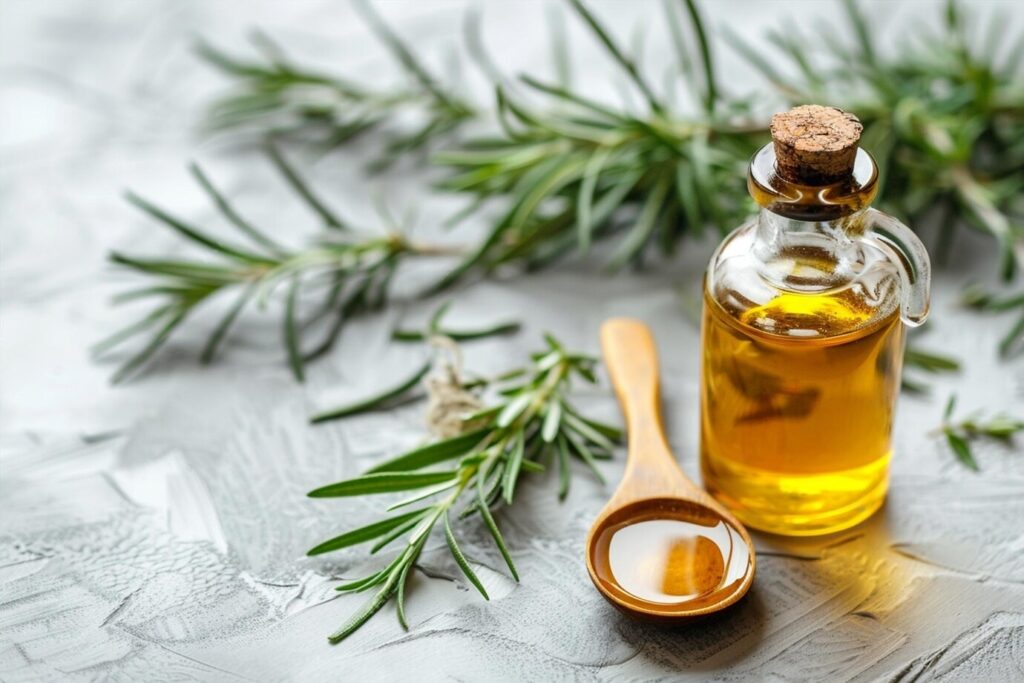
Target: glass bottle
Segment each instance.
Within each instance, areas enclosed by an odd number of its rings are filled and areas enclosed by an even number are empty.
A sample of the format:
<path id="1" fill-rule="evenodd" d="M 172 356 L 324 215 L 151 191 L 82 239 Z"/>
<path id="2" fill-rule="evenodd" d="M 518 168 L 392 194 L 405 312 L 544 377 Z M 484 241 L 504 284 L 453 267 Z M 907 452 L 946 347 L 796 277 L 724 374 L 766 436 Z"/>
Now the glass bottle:
<path id="1" fill-rule="evenodd" d="M 711 259 L 705 279 L 702 331 L 701 459 L 705 487 L 750 527 L 787 535 L 825 534 L 852 526 L 876 512 L 886 497 L 894 410 L 900 384 L 905 326 L 922 325 L 928 313 L 930 268 L 927 252 L 912 231 L 894 218 L 869 207 L 877 191 L 878 170 L 870 154 L 856 147 L 862 127 L 854 116 L 833 108 L 808 105 L 772 117 L 772 141 L 752 157 L 747 187 L 761 208 L 758 216 L 727 235 Z"/>

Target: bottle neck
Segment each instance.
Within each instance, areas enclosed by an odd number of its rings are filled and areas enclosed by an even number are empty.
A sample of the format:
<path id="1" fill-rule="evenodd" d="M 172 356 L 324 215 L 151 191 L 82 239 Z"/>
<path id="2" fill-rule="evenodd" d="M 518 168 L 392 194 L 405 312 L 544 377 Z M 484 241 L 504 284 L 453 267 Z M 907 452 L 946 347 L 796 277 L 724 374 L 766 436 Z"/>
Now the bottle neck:
<path id="1" fill-rule="evenodd" d="M 748 189 L 751 195 L 763 209 L 783 217 L 802 222 L 828 222 L 848 217 L 864 210 L 871 204 L 878 190 L 878 173 L 873 158 L 865 151 L 858 148 L 852 172 L 848 175 L 828 184 L 808 185 L 788 180 L 777 173 L 777 162 L 773 145 L 769 144 L 760 149 L 751 160 L 748 176 Z"/>

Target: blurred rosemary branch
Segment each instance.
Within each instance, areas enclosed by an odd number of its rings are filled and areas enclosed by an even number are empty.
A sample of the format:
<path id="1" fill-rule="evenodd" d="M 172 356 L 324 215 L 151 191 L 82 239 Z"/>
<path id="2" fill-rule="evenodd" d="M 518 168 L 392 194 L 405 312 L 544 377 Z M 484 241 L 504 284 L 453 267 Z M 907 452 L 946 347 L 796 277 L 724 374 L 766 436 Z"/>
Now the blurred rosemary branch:
<path id="1" fill-rule="evenodd" d="M 151 284 L 128 290 L 113 299 L 119 304 L 144 300 L 157 302 L 143 318 L 94 345 L 95 354 L 106 355 L 137 336 L 148 334 L 148 340 L 123 363 L 112 379 L 116 383 L 133 374 L 162 347 L 172 333 L 198 308 L 218 296 L 231 294 L 235 298 L 211 333 L 200 355 L 204 364 L 215 357 L 241 313 L 253 304 L 263 307 L 282 287 L 285 291 L 281 335 L 293 375 L 302 382 L 305 364 L 332 349 L 346 320 L 357 313 L 383 306 L 398 265 L 415 257 L 452 256 L 451 248 L 414 242 L 399 232 L 366 233 L 353 230 L 336 212 L 325 205 L 272 144 L 267 146 L 268 156 L 297 195 L 322 222 L 324 227 L 311 246 L 299 249 L 287 248 L 243 217 L 221 193 L 197 164 L 191 166 L 192 174 L 225 220 L 252 245 L 243 246 L 219 239 L 203 229 L 193 226 L 129 191 L 128 201 L 169 229 L 203 249 L 209 258 L 149 258 L 113 252 L 111 262 L 148 278 Z M 314 310 L 304 314 L 310 299 L 320 299 Z M 320 338 L 309 346 L 304 341 L 316 333 Z"/>
<path id="2" fill-rule="evenodd" d="M 335 644 L 349 636 L 394 597 L 400 625 L 408 630 L 404 604 L 407 581 L 434 527 L 442 525 L 451 556 L 471 584 L 488 600 L 487 591 L 461 548 L 454 531 L 456 520 L 478 515 L 489 532 L 515 581 L 520 576 L 492 511 L 501 506 L 513 506 L 523 473 L 543 471 L 553 462 L 559 473 L 559 498 L 567 496 L 571 477 L 570 459 L 579 458 L 603 481 L 595 461 L 610 456 L 622 433 L 617 428 L 582 416 L 567 398 L 573 376 L 595 384 L 595 358 L 569 351 L 553 337 L 546 336 L 546 349 L 532 356 L 532 362 L 520 371 L 507 374 L 494 404 L 456 417 L 460 426 L 455 435 L 384 461 L 362 475 L 313 490 L 308 495 L 315 498 L 359 496 L 408 491 L 413 494 L 388 506 L 389 514 L 429 500 L 424 507 L 401 512 L 323 542 L 309 551 L 309 555 L 318 555 L 374 541 L 370 553 L 375 553 L 404 537 L 398 553 L 382 570 L 336 587 L 341 592 L 375 591 L 374 596 L 328 639 Z M 464 383 L 456 377 L 456 389 L 464 389 Z"/>
<path id="3" fill-rule="evenodd" d="M 509 203 L 509 211 L 494 223 L 489 239 L 463 265 L 468 268 L 483 261 L 491 266 L 520 258 L 535 266 L 575 249 L 586 250 L 594 237 L 616 236 L 611 265 L 638 262 L 649 244 L 670 255 L 685 235 L 698 236 L 708 223 L 726 232 L 750 207 L 740 179 L 752 150 L 764 142 L 763 127 L 749 122 L 748 101 L 729 98 L 717 83 L 707 33 L 693 0 L 683 0 L 684 12 L 673 12 L 674 3 L 665 3 L 666 21 L 680 57 L 680 70 L 687 83 L 698 83 L 704 118 L 686 119 L 672 112 L 597 18 L 578 0 L 568 1 L 646 101 L 648 113 L 637 116 L 525 75 L 521 83 L 555 103 L 540 112 L 498 89 L 498 114 L 503 135 L 471 140 L 435 158 L 454 171 L 441 187 L 472 194 L 478 202 L 499 198 Z M 776 31 L 769 38 L 796 67 L 799 75 L 787 80 L 775 66 L 775 60 L 731 35 L 731 42 L 794 104 L 821 100 L 858 113 L 867 128 L 862 144 L 876 155 L 882 174 L 881 204 L 919 228 L 932 224 L 935 207 L 942 213 L 937 249 L 940 259 L 949 252 L 954 227 L 960 219 L 992 235 L 999 243 L 1002 276 L 1010 280 L 1024 255 L 1024 93 L 1018 73 L 1024 37 L 1017 37 L 1010 53 L 997 60 L 1001 45 L 993 35 L 971 50 L 966 23 L 955 3 L 948 3 L 944 35 L 928 35 L 893 58 L 882 58 L 871 39 L 873 33 L 854 2 L 846 1 L 847 29 L 821 28 L 827 40 Z M 690 56 L 680 38 L 685 32 L 697 37 L 696 55 Z M 840 35 L 857 36 L 852 47 Z"/>
<path id="4" fill-rule="evenodd" d="M 471 139 L 433 157 L 451 171 L 441 188 L 473 195 L 477 206 L 496 199 L 506 202 L 508 209 L 494 222 L 484 243 L 448 277 L 453 280 L 477 264 L 490 268 L 518 260 L 539 268 L 572 251 L 586 251 L 597 238 L 615 241 L 609 264 L 614 269 L 640 262 L 650 244 L 670 256 L 685 236 L 699 236 L 711 224 L 723 235 L 752 210 L 741 180 L 751 153 L 764 141 L 763 126 L 733 123 L 747 111 L 747 102 L 723 100 L 703 23 L 693 0 L 664 3 L 665 19 L 679 57 L 679 70 L 686 83 L 698 83 L 703 114 L 689 119 L 676 115 L 598 18 L 580 0 L 569 0 L 570 6 L 603 47 L 647 105 L 641 114 L 595 101 L 564 86 L 548 84 L 527 75 L 519 80 L 528 92 L 543 99 L 547 106 L 539 109 L 501 86 L 497 91 L 498 135 Z M 698 38 L 694 57 L 683 40 L 687 32 Z"/>
<path id="5" fill-rule="evenodd" d="M 495 135 L 451 143 L 435 160 L 452 171 L 440 187 L 473 195 L 475 207 L 500 199 L 510 208 L 492 224 L 490 236 L 465 265 L 483 263 L 492 268 L 514 260 L 538 268 L 565 253 L 587 249 L 594 239 L 617 236 L 612 266 L 638 262 L 647 245 L 655 243 L 668 255 L 685 235 L 699 236 L 707 224 L 727 231 L 751 208 L 740 179 L 751 152 L 766 139 L 764 122 L 750 118 L 751 100 L 730 94 L 716 76 L 713 39 L 693 0 L 665 0 L 664 19 L 678 59 L 678 79 L 691 89 L 702 114 L 682 117 L 648 80 L 636 62 L 581 0 L 566 1 L 641 95 L 648 111 L 641 114 L 591 100 L 564 84 L 552 85 L 529 75 L 510 85 L 488 68 L 496 83 L 499 130 Z M 992 235 L 1000 244 L 1001 274 L 1009 279 L 1024 255 L 1021 221 L 1024 210 L 1024 92 L 1019 73 L 1024 37 L 1004 35 L 1006 24 L 997 13 L 983 32 L 974 30 L 955 1 L 946 4 L 944 30 L 937 35 L 921 27 L 907 28 L 896 55 L 880 48 L 864 14 L 852 0 L 844 1 L 844 23 L 818 26 L 814 35 L 775 30 L 767 36 L 779 54 L 764 53 L 726 31 L 725 38 L 764 75 L 781 96 L 792 103 L 823 101 L 857 113 L 867 128 L 862 144 L 875 155 L 883 175 L 880 203 L 915 227 L 941 223 L 935 250 L 941 260 L 948 254 L 954 230 L 960 219 Z M 378 17 L 371 25 L 419 86 L 416 102 L 452 100 Z M 378 113 L 384 117 L 409 101 L 397 93 L 384 97 Z M 482 112 L 460 105 L 445 131 Z M 471 55 L 481 62 L 482 40 L 474 28 L 467 37 Z M 521 86 L 546 100 L 542 108 L 529 105 L 518 91 Z M 341 102 L 332 109 L 336 118 L 348 109 Z M 390 151 L 380 163 L 394 161 Z"/>
<path id="6" fill-rule="evenodd" d="M 435 291 L 446 288 L 470 272 L 487 273 L 508 263 L 535 270 L 605 240 L 612 269 L 641 264 L 651 250 L 670 256 L 689 237 L 699 238 L 709 226 L 724 235 L 753 207 L 741 182 L 750 154 L 766 140 L 765 124 L 752 115 L 752 99 L 734 96 L 717 76 L 712 38 L 694 0 L 663 0 L 664 20 L 677 57 L 676 82 L 689 89 L 699 113 L 685 117 L 666 94 L 659 93 L 637 62 L 582 0 L 566 2 L 643 99 L 639 108 L 600 103 L 571 88 L 565 77 L 556 85 L 528 75 L 512 82 L 502 77 L 486 55 L 477 22 L 467 23 L 467 51 L 495 81 L 497 126 L 493 133 L 464 140 L 448 135 L 466 122 L 486 116 L 435 77 L 366 1 L 356 3 L 368 24 L 409 76 L 410 85 L 396 90 L 367 87 L 295 64 L 264 36 L 255 40 L 263 58 L 251 62 L 206 46 L 200 52 L 235 81 L 234 91 L 214 105 L 211 124 L 221 128 L 247 127 L 261 134 L 309 134 L 326 151 L 363 132 L 387 126 L 385 148 L 371 166 L 383 167 L 438 140 L 448 143 L 430 159 L 446 174 L 438 186 L 471 197 L 468 206 L 453 221 L 489 205 L 502 207 L 482 239 L 463 250 L 464 259 L 436 284 Z M 767 57 L 729 33 L 728 40 L 765 75 L 780 94 L 793 102 L 824 101 L 856 112 L 867 126 L 862 144 L 876 155 L 882 174 L 881 203 L 918 228 L 941 222 L 936 250 L 941 260 L 961 219 L 993 236 L 1000 247 L 1000 273 L 1010 279 L 1024 255 L 1024 91 L 1020 76 L 1024 36 L 1002 36 L 998 14 L 980 38 L 954 1 L 946 6 L 944 30 L 936 36 L 919 27 L 908 29 L 896 55 L 882 54 L 858 5 L 845 1 L 845 23 L 818 27 L 815 37 L 777 30 L 768 36 L 782 57 Z M 324 221 L 328 239 L 310 250 L 273 250 L 207 182 L 201 181 L 223 214 L 260 246 L 256 252 L 221 244 L 142 200 L 134 202 L 187 238 L 216 253 L 226 264 L 150 261 L 114 255 L 114 261 L 161 281 L 144 295 L 164 298 L 152 315 L 100 345 L 105 350 L 144 330 L 156 329 L 149 343 L 124 366 L 117 379 L 138 368 L 197 305 L 223 289 L 240 286 L 238 305 L 215 331 L 204 357 L 209 359 L 251 295 L 262 302 L 282 281 L 288 284 L 283 335 L 294 374 L 301 378 L 304 360 L 328 350 L 346 318 L 382 302 L 396 266 L 409 256 L 435 255 L 438 250 L 413 244 L 400 235 L 370 236 L 333 230 L 341 225 L 278 155 L 271 154 L 298 193 Z M 333 280 L 320 311 L 299 326 L 298 303 L 310 272 Z M 334 319 L 315 349 L 303 349 L 300 334 L 326 317 Z M 409 131 L 397 121 L 410 109 L 424 121 Z M 1010 335 L 1019 339 L 1024 321 Z M 784 74 L 786 59 L 795 75 Z M 564 57 L 559 72 L 570 72 Z"/>
<path id="7" fill-rule="evenodd" d="M 234 81 L 230 91 L 212 103 L 206 124 L 213 131 L 231 130 L 254 133 L 260 138 L 270 135 L 278 139 L 302 139 L 327 152 L 371 130 L 382 127 L 404 113 L 411 112 L 421 121 L 419 127 L 407 132 L 390 132 L 380 158 L 371 167 L 380 171 L 402 155 L 435 143 L 477 114 L 469 103 L 441 85 L 394 30 L 384 22 L 369 2 L 359 1 L 354 4 L 370 28 L 410 79 L 409 85 L 390 90 L 361 85 L 350 79 L 297 65 L 263 32 L 254 32 L 251 41 L 259 56 L 249 59 L 227 53 L 206 42 L 200 42 L 196 49 L 201 58 Z"/>

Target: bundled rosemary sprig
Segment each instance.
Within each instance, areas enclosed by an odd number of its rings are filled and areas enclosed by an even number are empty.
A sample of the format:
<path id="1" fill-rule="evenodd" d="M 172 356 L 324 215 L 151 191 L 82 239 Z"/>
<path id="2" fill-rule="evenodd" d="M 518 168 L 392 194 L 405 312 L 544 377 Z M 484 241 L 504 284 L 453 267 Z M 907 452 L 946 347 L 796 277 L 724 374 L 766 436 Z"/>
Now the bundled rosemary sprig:
<path id="1" fill-rule="evenodd" d="M 208 126 L 215 131 L 230 130 L 255 133 L 259 139 L 267 135 L 303 139 L 326 151 L 342 145 L 361 134 L 393 121 L 402 113 L 412 112 L 421 119 L 419 127 L 407 132 L 390 131 L 383 155 L 372 167 L 380 169 L 404 154 L 436 142 L 476 114 L 470 104 L 441 85 L 404 42 L 382 19 L 367 2 L 355 2 L 369 26 L 410 78 L 410 84 L 404 88 L 388 90 L 358 84 L 352 80 L 297 65 L 263 33 L 254 33 L 252 41 L 259 54 L 259 59 L 248 59 L 229 54 L 203 42 L 196 49 L 204 60 L 234 80 L 232 90 L 214 102 L 209 111 Z"/>
<path id="2" fill-rule="evenodd" d="M 233 292 L 234 301 L 214 329 L 200 355 L 204 363 L 213 359 L 242 311 L 253 302 L 262 306 L 281 288 L 285 288 L 282 337 L 292 372 L 301 382 L 305 364 L 327 352 L 335 342 L 345 321 L 358 312 L 384 305 L 392 278 L 401 262 L 411 257 L 451 255 L 446 248 L 415 243 L 399 233 L 364 234 L 353 230 L 311 190 L 273 145 L 268 146 L 269 157 L 295 192 L 326 227 L 312 246 L 300 249 L 287 248 L 245 219 L 212 183 L 198 165 L 191 166 L 192 173 L 225 219 L 252 245 L 243 246 L 226 242 L 176 217 L 131 192 L 126 198 L 147 214 L 201 248 L 217 260 L 150 258 L 113 253 L 111 261 L 151 279 L 151 284 L 127 291 L 114 299 L 118 304 L 143 299 L 159 302 L 146 316 L 97 344 L 93 350 L 103 356 L 134 337 L 149 333 L 148 341 L 121 366 L 112 379 L 117 383 L 133 373 L 161 348 L 171 334 L 200 306 L 221 293 Z M 322 292 L 317 308 L 302 320 L 301 303 Z M 320 339 L 308 346 L 302 342 L 320 327 Z"/>
<path id="3" fill-rule="evenodd" d="M 876 31 L 853 0 L 844 0 L 845 26 L 821 27 L 817 35 L 800 34 L 792 25 L 768 35 L 777 52 L 765 54 L 731 36 L 731 41 L 790 103 L 827 102 L 856 113 L 866 127 L 861 144 L 875 155 L 882 175 L 881 204 L 917 227 L 941 221 L 941 230 L 935 250 L 940 262 L 947 260 L 954 230 L 959 219 L 993 236 L 1000 245 L 1002 277 L 1009 279 L 1024 260 L 1024 89 L 1021 78 L 1024 36 L 1006 36 L 1009 24 L 1001 13 L 993 13 L 987 26 L 972 25 L 960 4 L 951 0 L 946 4 L 944 30 L 936 34 L 922 25 L 903 28 L 896 55 L 880 47 Z M 781 65 L 791 66 L 796 76 L 786 77 Z"/>
<path id="4" fill-rule="evenodd" d="M 359 628 L 392 598 L 396 600 L 398 619 L 403 628 L 408 628 L 404 607 L 407 580 L 433 529 L 440 525 L 455 563 L 486 600 L 487 592 L 458 543 L 454 528 L 456 520 L 477 515 L 490 533 L 514 580 L 520 578 L 492 511 L 500 505 L 513 506 L 522 474 L 544 471 L 548 465 L 557 468 L 560 480 L 559 497 L 564 498 L 570 487 L 570 459 L 579 458 L 601 479 L 595 460 L 609 457 L 621 435 L 618 429 L 583 416 L 569 401 L 568 393 L 573 376 L 594 384 L 596 358 L 571 352 L 551 336 L 546 336 L 547 349 L 532 356 L 532 363 L 521 373 L 500 383 L 499 399 L 492 405 L 461 418 L 463 428 L 459 435 L 409 451 L 377 465 L 361 476 L 316 489 L 308 494 L 314 498 L 358 496 L 410 491 L 411 495 L 387 507 L 391 516 L 343 534 L 314 547 L 308 554 L 316 555 L 373 541 L 372 554 L 402 539 L 398 553 L 382 570 L 339 586 L 337 590 L 347 592 L 374 591 L 373 597 L 328 639 L 336 644 Z M 423 505 L 409 512 L 409 506 Z"/>
<path id="5" fill-rule="evenodd" d="M 1014 435 L 1024 431 L 1024 420 L 1004 415 L 998 415 L 992 418 L 984 419 L 977 415 L 958 421 L 952 420 L 956 402 L 956 396 L 951 394 L 944 409 L 942 423 L 939 429 L 956 457 L 962 464 L 975 471 L 980 470 L 971 448 L 971 441 L 983 438 L 994 439 L 1008 444 Z"/>

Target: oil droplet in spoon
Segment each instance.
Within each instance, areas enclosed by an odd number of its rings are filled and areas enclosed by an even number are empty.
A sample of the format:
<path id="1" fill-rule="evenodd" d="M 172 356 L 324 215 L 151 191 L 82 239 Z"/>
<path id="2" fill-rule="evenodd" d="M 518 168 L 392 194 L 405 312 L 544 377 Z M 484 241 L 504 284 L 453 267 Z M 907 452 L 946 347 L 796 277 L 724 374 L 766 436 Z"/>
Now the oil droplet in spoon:
<path id="1" fill-rule="evenodd" d="M 627 601 L 653 603 L 662 608 L 669 606 L 689 610 L 717 603 L 727 594 L 738 588 L 750 569 L 751 560 L 749 550 L 743 538 L 730 524 L 703 508 L 696 510 L 659 505 L 645 510 L 628 509 L 630 515 L 616 515 L 621 521 L 610 520 L 599 534 L 595 557 L 595 569 L 600 581 L 613 592 L 624 593 Z"/>

